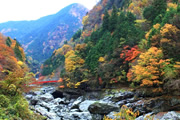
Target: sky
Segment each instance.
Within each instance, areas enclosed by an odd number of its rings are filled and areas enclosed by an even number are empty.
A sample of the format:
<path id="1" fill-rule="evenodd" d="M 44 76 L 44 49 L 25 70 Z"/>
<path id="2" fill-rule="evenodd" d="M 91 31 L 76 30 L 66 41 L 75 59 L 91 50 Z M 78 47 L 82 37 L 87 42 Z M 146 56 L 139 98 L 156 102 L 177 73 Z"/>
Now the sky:
<path id="1" fill-rule="evenodd" d="M 89 9 L 92 9 L 93 7 L 99 0 L 1 0 L 0 13 L 0 23 L 10 21 L 28 20 L 35 20 L 41 17 L 48 15 L 54 14 L 61 10 L 63 8 L 71 4 L 72 3 L 79 3 L 83 5 Z"/>

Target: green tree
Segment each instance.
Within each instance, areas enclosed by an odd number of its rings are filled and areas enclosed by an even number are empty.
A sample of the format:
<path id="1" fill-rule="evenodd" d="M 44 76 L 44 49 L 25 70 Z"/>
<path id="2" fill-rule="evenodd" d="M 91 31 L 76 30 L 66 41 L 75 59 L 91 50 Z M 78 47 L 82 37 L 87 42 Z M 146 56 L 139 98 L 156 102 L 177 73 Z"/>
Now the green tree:
<path id="1" fill-rule="evenodd" d="M 11 39 L 9 38 L 11 37 L 7 37 L 6 41 L 6 45 L 10 47 L 12 43 Z"/>
<path id="2" fill-rule="evenodd" d="M 16 44 L 14 50 L 16 56 L 19 60 L 23 61 L 23 59 L 20 49 L 19 50 L 20 45 L 16 40 Z"/>
<path id="3" fill-rule="evenodd" d="M 167 4 L 166 0 L 154 0 L 154 3 L 153 1 L 152 5 L 149 6 L 144 9 L 143 14 L 143 15 L 145 18 L 153 23 L 156 17 L 159 15 L 163 16 L 165 13 L 167 8 Z"/>
<path id="4" fill-rule="evenodd" d="M 117 7 L 116 9 L 115 5 L 113 5 L 113 10 L 110 18 L 109 25 L 109 29 L 112 33 L 115 29 L 117 24 L 118 15 L 117 14 Z"/>
<path id="5" fill-rule="evenodd" d="M 110 17 L 106 8 L 105 13 L 103 20 L 102 29 L 103 32 L 107 30 L 109 30 L 109 19 Z"/>

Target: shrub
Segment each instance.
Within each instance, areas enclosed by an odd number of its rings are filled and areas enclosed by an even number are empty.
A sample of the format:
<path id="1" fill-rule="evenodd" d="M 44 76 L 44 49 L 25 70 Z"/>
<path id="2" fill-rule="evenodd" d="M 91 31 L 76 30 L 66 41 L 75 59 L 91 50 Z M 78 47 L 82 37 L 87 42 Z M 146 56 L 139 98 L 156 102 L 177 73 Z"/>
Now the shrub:
<path id="1" fill-rule="evenodd" d="M 8 107 L 8 106 L 10 102 L 10 100 L 4 95 L 0 95 L 0 99 L 1 103 L 0 101 L 0 107 Z"/>

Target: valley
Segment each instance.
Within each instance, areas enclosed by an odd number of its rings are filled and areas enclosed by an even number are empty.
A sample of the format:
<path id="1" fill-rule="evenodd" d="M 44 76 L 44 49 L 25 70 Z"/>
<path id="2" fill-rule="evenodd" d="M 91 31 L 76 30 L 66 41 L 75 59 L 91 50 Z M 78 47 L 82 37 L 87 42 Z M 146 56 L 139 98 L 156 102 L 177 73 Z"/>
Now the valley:
<path id="1" fill-rule="evenodd" d="M 0 102 L 0 119 L 5 119 L 51 120 L 180 120 L 180 0 L 101 0 L 90 10 L 77 3 L 72 4 L 62 9 L 56 14 L 44 17 L 34 21 L 13 21 L 0 24 L 0 30 L 3 34 L 0 34 Z"/>

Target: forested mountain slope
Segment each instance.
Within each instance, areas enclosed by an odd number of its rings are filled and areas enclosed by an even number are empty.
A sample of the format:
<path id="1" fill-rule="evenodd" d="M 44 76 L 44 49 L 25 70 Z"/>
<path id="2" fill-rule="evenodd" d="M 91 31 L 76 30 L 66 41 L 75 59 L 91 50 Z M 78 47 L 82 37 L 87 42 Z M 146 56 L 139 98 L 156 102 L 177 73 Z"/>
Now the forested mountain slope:
<path id="1" fill-rule="evenodd" d="M 75 34 L 69 42 L 57 50 L 55 50 L 52 56 L 47 60 L 45 62 L 42 67 L 42 75 L 53 75 L 53 71 L 60 68 L 61 69 L 60 78 L 62 82 L 60 86 L 85 89 L 90 88 L 110 88 L 119 85 L 124 84 L 139 88 L 150 88 L 153 94 L 162 94 L 174 91 L 179 91 L 178 85 L 180 82 L 178 79 L 180 74 L 180 28 L 179 26 L 180 22 L 180 6 L 178 0 L 136 0 L 129 1 L 127 0 L 101 0 L 83 19 L 83 29 Z M 176 86 L 174 86 L 176 82 Z"/>

